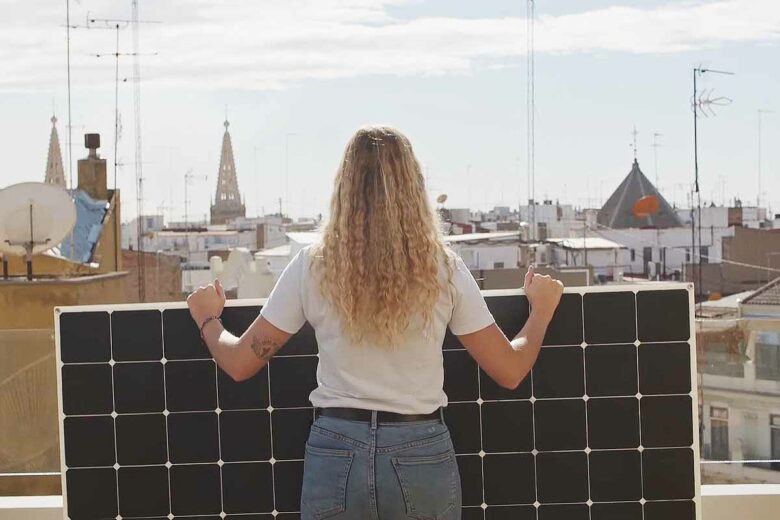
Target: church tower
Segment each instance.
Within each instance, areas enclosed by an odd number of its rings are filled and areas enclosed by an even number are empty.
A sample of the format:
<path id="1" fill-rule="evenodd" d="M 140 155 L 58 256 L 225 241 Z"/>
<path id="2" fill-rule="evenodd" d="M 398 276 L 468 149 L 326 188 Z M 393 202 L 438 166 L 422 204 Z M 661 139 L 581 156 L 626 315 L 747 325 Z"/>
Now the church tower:
<path id="1" fill-rule="evenodd" d="M 242 202 L 238 186 L 231 139 L 228 129 L 229 123 L 226 119 L 224 123 L 225 129 L 223 137 L 221 155 L 218 175 L 216 195 L 213 204 L 210 209 L 211 215 L 211 224 L 225 224 L 228 220 L 240 217 L 244 217 L 246 213 L 245 206 Z"/>
<path id="2" fill-rule="evenodd" d="M 61 152 L 60 144 L 56 127 L 57 118 L 53 115 L 51 119 L 52 125 L 45 176 L 45 183 L 57 185 L 65 189 L 66 185 Z"/>

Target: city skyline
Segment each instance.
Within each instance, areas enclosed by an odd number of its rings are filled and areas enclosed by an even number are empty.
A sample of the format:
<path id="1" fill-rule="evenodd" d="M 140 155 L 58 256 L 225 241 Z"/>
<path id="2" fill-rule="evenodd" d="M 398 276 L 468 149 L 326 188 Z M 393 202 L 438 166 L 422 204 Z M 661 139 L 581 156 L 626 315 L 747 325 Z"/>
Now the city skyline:
<path id="1" fill-rule="evenodd" d="M 447 192 L 450 206 L 483 209 L 499 205 L 515 207 L 527 199 L 525 116 L 525 2 L 491 1 L 481 3 L 342 0 L 316 3 L 301 0 L 290 6 L 231 2 L 217 9 L 196 0 L 185 15 L 169 4 L 141 5 L 141 18 L 165 22 L 141 28 L 142 51 L 159 53 L 144 59 L 142 120 L 144 132 L 145 214 L 162 210 L 174 217 L 184 214 L 183 177 L 190 168 L 201 178 L 190 185 L 190 215 L 206 214 L 216 186 L 222 128 L 227 104 L 239 183 L 250 215 L 275 212 L 289 173 L 289 213 L 296 217 L 325 213 L 334 171 L 349 135 L 362 123 L 381 122 L 395 125 L 411 137 L 434 196 Z M 631 129 L 638 127 L 638 161 L 644 173 L 654 182 L 656 151 L 661 192 L 672 202 L 683 204 L 693 180 L 692 119 L 689 106 L 692 67 L 700 65 L 737 72 L 734 77 L 702 76 L 699 86 L 735 100 L 712 117 L 699 120 L 702 199 L 719 203 L 739 196 L 747 206 L 757 199 L 758 109 L 776 110 L 763 115 L 762 199 L 776 212 L 780 209 L 780 157 L 774 145 L 780 137 L 780 113 L 773 97 L 780 87 L 780 71 L 770 63 L 777 58 L 780 6 L 768 1 L 651 2 L 536 2 L 536 198 L 598 207 L 632 168 Z M 64 7 L 45 2 L 4 1 L 18 10 L 16 19 L 3 21 L 6 53 L 0 83 L 0 107 L 7 116 L 0 123 L 0 149 L 7 161 L 2 185 L 43 178 L 53 99 L 68 177 L 64 62 Z M 103 137 L 102 155 L 113 161 L 113 60 L 101 60 L 87 54 L 112 50 L 114 31 L 73 29 L 73 162 L 84 155 L 81 134 L 98 131 Z M 122 127 L 118 162 L 132 162 L 132 89 L 120 84 Z M 87 12 L 100 17 L 127 17 L 130 2 L 97 3 L 86 0 L 71 5 L 73 23 L 82 23 Z M 132 164 L 119 169 L 125 220 L 134 217 L 134 180 Z M 120 62 L 120 75 L 130 76 L 130 59 Z M 231 26 L 234 38 L 226 38 L 216 29 Z M 652 148 L 654 133 L 662 134 L 659 148 Z M 120 36 L 129 51 L 130 31 Z M 331 33 L 343 32 L 343 43 Z"/>

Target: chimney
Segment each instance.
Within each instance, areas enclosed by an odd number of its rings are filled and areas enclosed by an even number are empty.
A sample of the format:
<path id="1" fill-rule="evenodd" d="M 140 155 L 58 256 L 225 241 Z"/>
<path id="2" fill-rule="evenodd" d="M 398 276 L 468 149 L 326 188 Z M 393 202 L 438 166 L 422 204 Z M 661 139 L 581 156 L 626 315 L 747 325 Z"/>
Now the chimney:
<path id="1" fill-rule="evenodd" d="M 85 134 L 84 138 L 85 146 L 89 151 L 87 157 L 78 161 L 78 189 L 83 191 L 95 200 L 108 200 L 107 175 L 107 165 L 105 159 L 101 159 L 97 151 L 100 146 L 100 134 Z"/>

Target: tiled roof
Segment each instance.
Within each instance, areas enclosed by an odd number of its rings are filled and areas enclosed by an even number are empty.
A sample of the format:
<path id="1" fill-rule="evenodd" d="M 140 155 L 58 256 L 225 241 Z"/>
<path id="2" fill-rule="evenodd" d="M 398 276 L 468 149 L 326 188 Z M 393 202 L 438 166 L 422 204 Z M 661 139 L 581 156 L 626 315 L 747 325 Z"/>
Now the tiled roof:
<path id="1" fill-rule="evenodd" d="M 752 295 L 744 299 L 742 303 L 746 304 L 763 305 L 776 305 L 780 306 L 780 277 L 779 277 L 755 291 Z"/>

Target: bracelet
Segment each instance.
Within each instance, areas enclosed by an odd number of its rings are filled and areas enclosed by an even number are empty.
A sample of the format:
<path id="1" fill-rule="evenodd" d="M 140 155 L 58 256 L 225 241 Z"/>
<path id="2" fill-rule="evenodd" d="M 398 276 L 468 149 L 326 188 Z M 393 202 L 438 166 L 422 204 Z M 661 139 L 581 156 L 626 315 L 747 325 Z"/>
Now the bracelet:
<path id="1" fill-rule="evenodd" d="M 205 339 L 203 333 L 204 327 L 210 322 L 214 320 L 216 320 L 222 323 L 221 317 L 219 316 L 214 315 L 207 318 L 206 318 L 200 326 L 200 334 L 201 340 L 205 342 Z"/>

